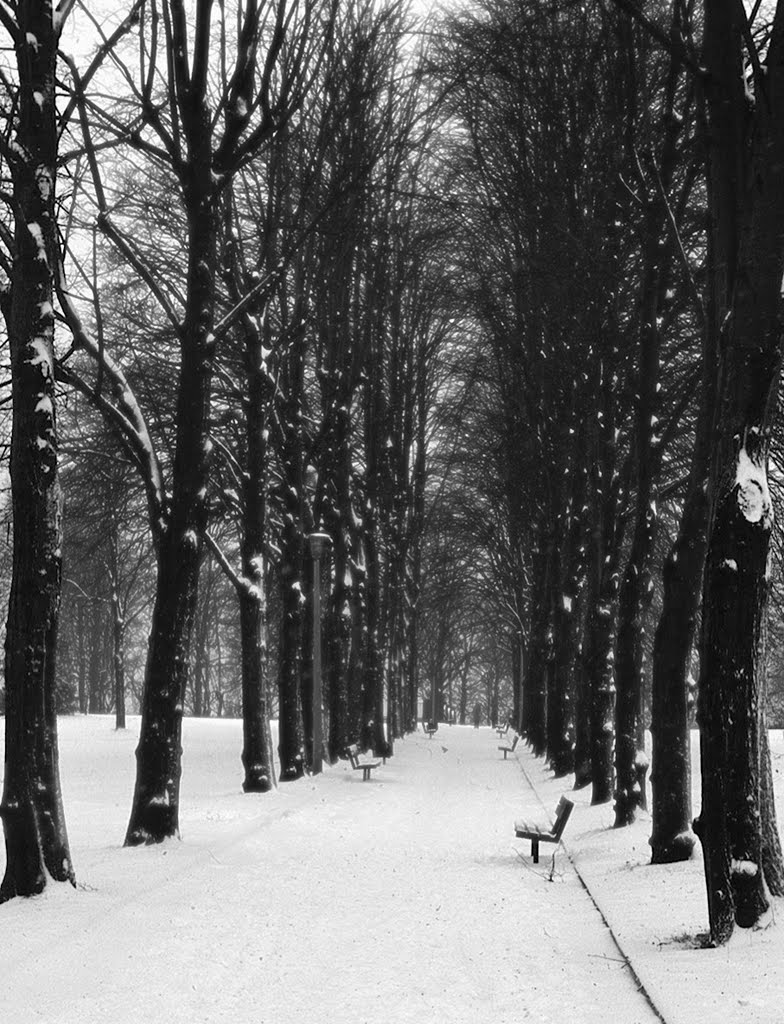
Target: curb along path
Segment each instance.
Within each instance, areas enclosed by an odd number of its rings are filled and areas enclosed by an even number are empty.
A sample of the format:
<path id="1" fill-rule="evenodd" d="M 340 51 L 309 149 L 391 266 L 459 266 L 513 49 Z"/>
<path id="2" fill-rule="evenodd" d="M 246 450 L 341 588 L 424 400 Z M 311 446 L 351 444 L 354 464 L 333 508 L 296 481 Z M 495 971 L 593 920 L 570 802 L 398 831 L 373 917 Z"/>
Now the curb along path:
<path id="1" fill-rule="evenodd" d="M 562 837 L 561 844 L 566 855 L 582 886 L 596 911 L 600 916 L 635 983 L 641 995 L 647 1002 L 656 1018 L 664 1024 L 669 1024 L 640 977 L 615 931 L 580 870 L 569 849 L 568 841 Z M 552 809 L 548 809 L 545 805 L 533 783 L 525 765 L 523 758 L 515 750 L 515 757 L 526 783 L 536 798 L 537 802 L 547 821 L 552 815 Z"/>
<path id="2" fill-rule="evenodd" d="M 781 900 L 774 900 L 771 926 L 763 929 L 736 929 L 728 945 L 706 949 L 701 941 L 709 926 L 701 848 L 698 843 L 691 861 L 658 866 L 650 863 L 651 814 L 641 811 L 632 826 L 614 829 L 612 803 L 590 806 L 590 787 L 574 792 L 572 775 L 556 780 L 543 761 L 519 743 L 515 752 L 519 769 L 550 821 L 560 795 L 568 795 L 575 804 L 563 838 L 566 854 L 606 924 L 647 999 L 655 1007 L 656 1019 L 675 1024 L 782 1024 L 784 983 L 784 929 Z M 784 738 L 778 730 L 771 730 L 771 747 L 777 798 L 781 801 L 784 770 Z M 695 730 L 692 735 L 692 796 L 694 809 L 698 809 L 700 788 L 698 738 Z M 627 1024 L 621 1014 L 614 1014 L 617 1024 Z"/>

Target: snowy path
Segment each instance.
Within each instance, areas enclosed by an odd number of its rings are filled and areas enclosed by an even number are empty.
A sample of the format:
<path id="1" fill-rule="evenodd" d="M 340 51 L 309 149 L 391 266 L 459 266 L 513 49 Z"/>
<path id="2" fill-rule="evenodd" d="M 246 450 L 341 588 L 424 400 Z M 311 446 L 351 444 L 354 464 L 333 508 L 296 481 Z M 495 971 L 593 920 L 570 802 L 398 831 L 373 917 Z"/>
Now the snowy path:
<path id="1" fill-rule="evenodd" d="M 134 734 L 116 734 L 99 718 L 101 748 L 83 730 L 96 729 L 95 720 L 75 719 L 61 723 L 63 773 L 73 852 L 82 889 L 77 895 L 57 887 L 32 904 L 18 901 L 0 910 L 5 965 L 2 1020 L 12 1023 L 81 1024 L 140 1022 L 147 1024 L 299 1024 L 312 1018 L 381 1024 L 516 1024 L 521 1021 L 605 1024 L 610 1014 L 620 1024 L 647 1024 L 656 1020 L 562 850 L 557 853 L 551 882 L 551 846 L 533 867 L 526 844 L 513 838 L 515 816 L 542 817 L 516 759 L 502 760 L 493 731 L 442 727 L 432 741 L 420 733 L 398 744 L 396 756 L 366 784 L 340 764 L 322 775 L 260 798 L 237 795 L 238 723 L 187 723 L 182 841 L 144 850 L 120 850 L 130 791 Z"/>

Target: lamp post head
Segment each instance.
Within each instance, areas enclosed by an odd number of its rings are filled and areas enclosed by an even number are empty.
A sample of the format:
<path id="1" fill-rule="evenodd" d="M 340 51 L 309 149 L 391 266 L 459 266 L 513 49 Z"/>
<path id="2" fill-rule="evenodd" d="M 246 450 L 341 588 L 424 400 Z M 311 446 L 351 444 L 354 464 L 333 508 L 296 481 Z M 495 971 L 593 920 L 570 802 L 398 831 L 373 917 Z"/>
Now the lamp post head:
<path id="1" fill-rule="evenodd" d="M 327 533 L 315 532 L 309 535 L 309 540 L 311 555 L 314 559 L 320 559 L 322 555 L 328 552 L 331 546 L 331 538 Z"/>

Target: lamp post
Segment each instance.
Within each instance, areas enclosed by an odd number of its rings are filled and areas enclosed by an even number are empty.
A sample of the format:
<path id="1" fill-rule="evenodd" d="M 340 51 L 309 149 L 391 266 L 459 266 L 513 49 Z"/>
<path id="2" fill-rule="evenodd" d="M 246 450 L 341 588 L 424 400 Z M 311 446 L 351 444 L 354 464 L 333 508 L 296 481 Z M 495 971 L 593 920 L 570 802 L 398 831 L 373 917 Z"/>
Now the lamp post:
<path id="1" fill-rule="evenodd" d="M 309 535 L 310 550 L 313 561 L 313 589 L 312 596 L 313 618 L 312 641 L 313 653 L 312 690 L 312 757 L 311 770 L 314 775 L 322 771 L 323 733 L 322 704 L 321 643 L 321 593 L 320 570 L 321 557 L 329 552 L 331 539 L 328 534 L 316 532 Z"/>

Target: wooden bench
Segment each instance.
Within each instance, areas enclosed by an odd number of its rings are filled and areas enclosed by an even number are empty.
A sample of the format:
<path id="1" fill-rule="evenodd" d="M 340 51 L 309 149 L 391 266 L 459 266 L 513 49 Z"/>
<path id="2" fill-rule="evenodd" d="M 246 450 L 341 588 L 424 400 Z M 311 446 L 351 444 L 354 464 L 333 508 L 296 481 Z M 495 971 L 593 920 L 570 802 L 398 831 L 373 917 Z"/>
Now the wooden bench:
<path id="1" fill-rule="evenodd" d="M 516 734 L 512 743 L 511 746 L 503 745 L 499 745 L 498 749 L 504 753 L 504 759 L 507 760 L 507 754 L 514 752 L 520 737 Z"/>
<path id="2" fill-rule="evenodd" d="M 355 743 L 346 748 L 346 753 L 351 764 L 353 770 L 362 770 L 363 774 L 363 781 L 370 779 L 372 770 L 376 768 L 380 765 L 381 761 L 361 761 L 359 749 Z"/>
<path id="3" fill-rule="evenodd" d="M 536 825 L 532 825 L 523 820 L 515 822 L 515 833 L 517 838 L 530 839 L 531 843 L 531 855 L 534 863 L 539 863 L 539 842 L 546 842 L 559 843 L 574 805 L 572 801 L 563 795 L 557 805 L 554 823 L 549 831 Z"/>
<path id="4" fill-rule="evenodd" d="M 424 730 L 428 735 L 431 740 L 433 735 L 438 729 L 438 724 L 432 721 L 423 725 Z"/>
<path id="5" fill-rule="evenodd" d="M 495 730 L 500 740 L 507 734 L 510 727 L 510 723 L 508 721 L 505 726 L 497 726 Z"/>

